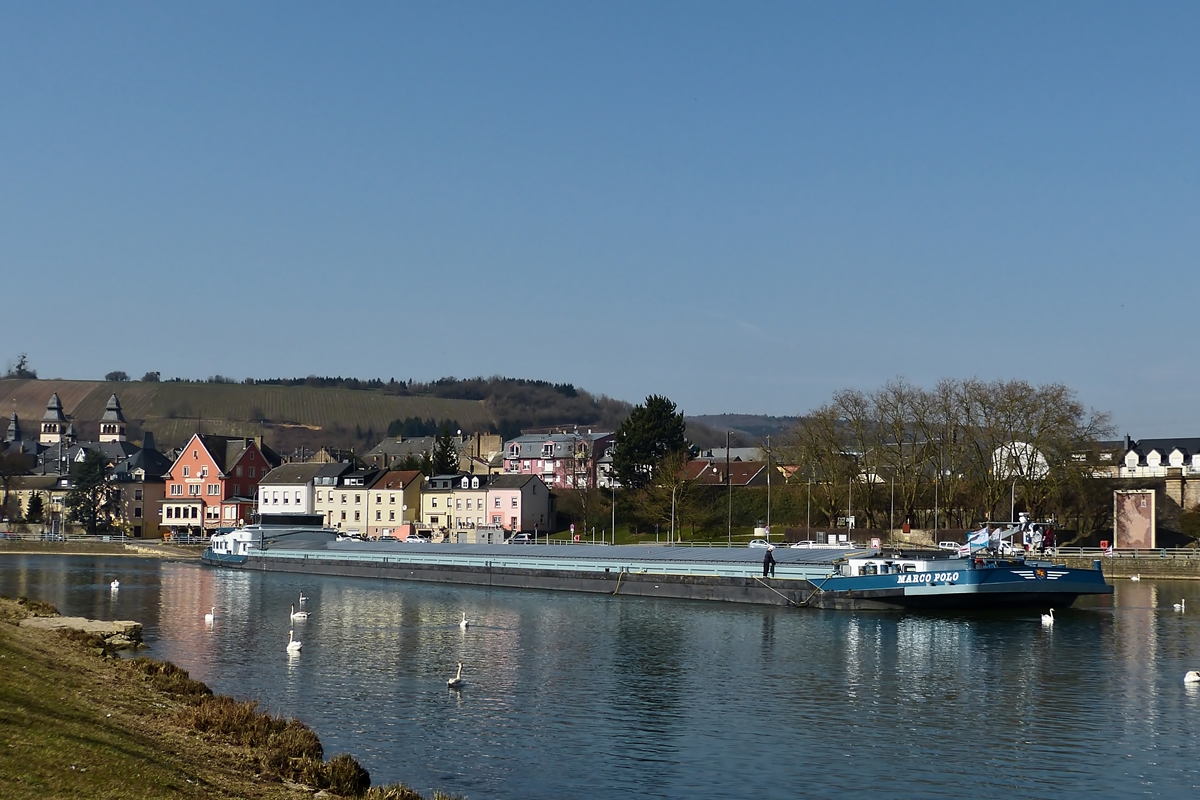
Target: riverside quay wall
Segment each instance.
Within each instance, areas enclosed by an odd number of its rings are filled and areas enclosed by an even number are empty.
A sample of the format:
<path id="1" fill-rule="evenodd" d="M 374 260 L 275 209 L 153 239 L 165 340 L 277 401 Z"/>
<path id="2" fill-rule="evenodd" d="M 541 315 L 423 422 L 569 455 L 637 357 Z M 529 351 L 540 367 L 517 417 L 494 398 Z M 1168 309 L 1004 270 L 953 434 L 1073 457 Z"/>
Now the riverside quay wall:
<path id="1" fill-rule="evenodd" d="M 1137 576 L 1144 578 L 1175 579 L 1200 579 L 1200 551 L 1191 548 L 1128 552 L 1117 551 L 1110 557 L 1097 552 L 1076 555 L 1060 553 L 1054 560 L 1072 568 L 1091 568 L 1096 560 L 1100 560 L 1102 570 L 1106 577 L 1119 579 Z"/>

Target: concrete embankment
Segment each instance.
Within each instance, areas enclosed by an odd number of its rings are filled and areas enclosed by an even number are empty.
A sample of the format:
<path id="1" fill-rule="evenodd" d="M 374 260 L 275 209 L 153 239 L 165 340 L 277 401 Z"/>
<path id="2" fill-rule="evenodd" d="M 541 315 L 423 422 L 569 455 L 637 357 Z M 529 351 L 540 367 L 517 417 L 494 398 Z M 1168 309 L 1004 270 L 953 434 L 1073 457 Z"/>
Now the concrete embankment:
<path id="1" fill-rule="evenodd" d="M 1169 553 L 1165 556 L 1159 555 L 1120 555 L 1112 557 L 1100 557 L 1101 568 L 1106 577 L 1120 579 L 1137 575 L 1144 578 L 1200 580 L 1200 557 L 1176 553 Z M 1060 556 L 1057 560 L 1072 568 L 1092 569 L 1097 556 Z"/>
<path id="2" fill-rule="evenodd" d="M 177 560 L 197 560 L 204 549 L 200 546 L 183 546 L 164 543 L 120 542 L 120 541 L 108 542 L 79 539 L 72 539 L 65 541 L 44 541 L 35 539 L 0 540 L 0 555 L 11 553 L 45 554 L 77 556 L 113 556 L 172 559 Z"/>

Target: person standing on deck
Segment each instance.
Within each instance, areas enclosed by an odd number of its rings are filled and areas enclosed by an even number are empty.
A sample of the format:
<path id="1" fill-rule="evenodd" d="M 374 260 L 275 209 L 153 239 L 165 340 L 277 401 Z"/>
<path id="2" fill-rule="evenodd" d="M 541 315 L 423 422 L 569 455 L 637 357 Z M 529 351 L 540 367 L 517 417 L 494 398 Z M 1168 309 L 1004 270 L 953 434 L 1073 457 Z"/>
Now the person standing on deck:
<path id="1" fill-rule="evenodd" d="M 769 545 L 764 556 L 763 565 L 763 577 L 767 578 L 769 573 L 771 577 L 774 577 L 775 567 L 776 561 L 773 555 L 774 545 Z"/>

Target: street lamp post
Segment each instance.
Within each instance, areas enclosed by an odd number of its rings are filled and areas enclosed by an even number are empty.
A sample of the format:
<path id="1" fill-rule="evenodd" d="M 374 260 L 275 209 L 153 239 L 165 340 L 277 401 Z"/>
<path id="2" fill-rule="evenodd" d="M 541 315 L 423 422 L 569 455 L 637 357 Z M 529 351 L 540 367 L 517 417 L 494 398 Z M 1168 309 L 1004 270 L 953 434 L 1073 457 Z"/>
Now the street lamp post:
<path id="1" fill-rule="evenodd" d="M 613 535 L 613 544 L 615 547 L 616 541 L 615 512 L 616 508 L 615 483 L 616 478 L 615 471 L 615 456 L 618 445 L 615 436 L 611 452 L 613 457 L 610 466 L 609 478 L 610 480 L 610 486 L 612 493 L 612 515 L 611 520 Z"/>
<path id="2" fill-rule="evenodd" d="M 890 539 L 894 531 L 894 482 L 895 474 L 893 470 L 891 477 L 890 505 L 889 516 L 889 537 Z"/>
<path id="3" fill-rule="evenodd" d="M 1010 521 L 1015 521 L 1015 490 L 1016 478 L 1013 479 L 1010 500 Z"/>
<path id="4" fill-rule="evenodd" d="M 673 544 L 675 540 L 676 510 L 676 496 L 677 486 L 672 486 L 671 507 L 671 523 L 670 527 L 669 540 L 668 544 Z"/>
<path id="5" fill-rule="evenodd" d="M 732 547 L 732 484 L 730 476 L 730 436 L 731 432 L 727 430 L 726 435 L 726 461 L 725 480 L 727 484 L 728 504 L 727 529 L 727 535 L 728 545 Z"/>
<path id="6" fill-rule="evenodd" d="M 811 540 L 811 496 L 812 478 L 810 473 L 807 483 L 808 488 L 807 493 L 806 529 L 806 540 Z"/>
<path id="7" fill-rule="evenodd" d="M 939 491 L 940 469 L 935 474 L 935 493 L 934 526 L 935 533 L 938 529 L 939 497 L 938 493 Z"/>
<path id="8" fill-rule="evenodd" d="M 771 503 L 771 464 L 770 441 L 770 434 L 766 436 L 767 476 L 767 506 L 766 525 L 767 539 L 770 540 L 770 525 Z"/>

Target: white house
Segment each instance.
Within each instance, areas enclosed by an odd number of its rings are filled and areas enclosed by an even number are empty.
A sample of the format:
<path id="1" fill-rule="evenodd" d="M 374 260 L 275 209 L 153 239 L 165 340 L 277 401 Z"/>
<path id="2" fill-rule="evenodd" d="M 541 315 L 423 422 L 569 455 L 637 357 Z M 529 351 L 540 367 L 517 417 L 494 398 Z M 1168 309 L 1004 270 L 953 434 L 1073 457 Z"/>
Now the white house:
<path id="1" fill-rule="evenodd" d="M 262 478 L 258 486 L 257 503 L 258 514 L 312 514 L 314 510 L 314 481 L 319 471 L 327 465 L 319 463 L 287 463 L 275 468 Z"/>

